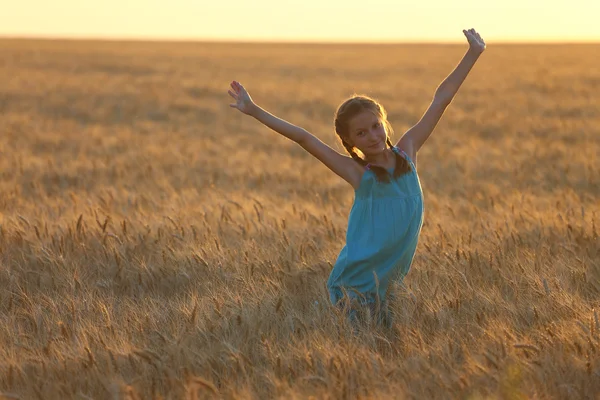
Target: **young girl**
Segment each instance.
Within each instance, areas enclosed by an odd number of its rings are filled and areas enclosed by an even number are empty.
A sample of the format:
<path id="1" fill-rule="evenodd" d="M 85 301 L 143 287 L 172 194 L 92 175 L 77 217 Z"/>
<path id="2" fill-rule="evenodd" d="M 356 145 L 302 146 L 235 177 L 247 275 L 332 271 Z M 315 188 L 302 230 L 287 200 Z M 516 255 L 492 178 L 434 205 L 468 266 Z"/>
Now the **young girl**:
<path id="1" fill-rule="evenodd" d="M 236 100 L 231 106 L 254 118 L 275 131 L 296 142 L 352 186 L 356 192 L 349 218 L 345 245 L 339 255 L 327 283 L 331 302 L 339 306 L 343 297 L 368 306 L 373 312 L 385 303 L 387 290 L 393 280 L 401 281 L 408 272 L 414 256 L 423 220 L 423 197 L 416 167 L 418 151 L 430 135 L 485 47 L 485 42 L 474 29 L 463 30 L 470 47 L 455 69 L 439 86 L 428 109 L 416 125 L 409 129 L 394 146 L 391 140 L 392 129 L 387 119 L 386 111 L 377 101 L 365 96 L 355 96 L 345 101 L 338 109 L 335 115 L 335 131 L 350 157 L 340 154 L 307 131 L 272 115 L 255 104 L 243 86 L 235 80 L 232 84 L 228 94 Z"/>

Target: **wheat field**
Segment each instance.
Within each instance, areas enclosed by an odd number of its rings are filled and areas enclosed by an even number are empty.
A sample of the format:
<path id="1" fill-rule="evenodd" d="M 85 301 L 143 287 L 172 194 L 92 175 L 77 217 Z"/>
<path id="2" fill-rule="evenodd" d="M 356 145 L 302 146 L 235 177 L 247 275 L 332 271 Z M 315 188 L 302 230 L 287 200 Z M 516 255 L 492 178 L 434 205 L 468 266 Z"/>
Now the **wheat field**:
<path id="1" fill-rule="evenodd" d="M 325 282 L 344 241 L 347 219 L 353 198 L 352 188 L 297 145 L 229 107 L 228 84 L 240 80 L 260 106 L 307 129 L 342 153 L 331 124 L 336 107 L 353 92 L 374 96 L 387 108 L 396 141 L 424 112 L 437 86 L 463 56 L 466 45 L 314 45 L 8 40 L 0 40 L 0 399 L 191 399 L 214 398 L 348 399 L 355 398 L 437 399 L 600 399 L 600 45 L 495 45 L 491 42 L 419 155 L 419 173 L 425 196 L 425 221 L 415 260 L 403 286 L 394 287 L 393 329 L 365 326 L 353 330 L 346 319 L 329 305 Z"/>

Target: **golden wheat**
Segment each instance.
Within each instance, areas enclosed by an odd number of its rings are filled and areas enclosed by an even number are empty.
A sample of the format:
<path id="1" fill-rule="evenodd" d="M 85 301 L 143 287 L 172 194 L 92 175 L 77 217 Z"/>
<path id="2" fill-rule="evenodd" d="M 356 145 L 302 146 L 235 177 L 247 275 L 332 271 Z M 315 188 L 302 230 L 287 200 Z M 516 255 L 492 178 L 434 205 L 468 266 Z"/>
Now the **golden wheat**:
<path id="1" fill-rule="evenodd" d="M 598 45 L 489 46 L 418 158 L 425 199 L 426 217 L 418 252 L 404 288 L 395 288 L 392 331 L 364 327 L 354 332 L 343 316 L 330 308 L 324 283 L 342 243 L 353 190 L 299 147 L 228 107 L 227 86 L 233 78 L 244 83 L 257 103 L 314 133 L 340 151 L 332 130 L 333 111 L 344 98 L 356 92 L 376 96 L 386 107 L 397 137 L 420 118 L 437 86 L 466 50 L 461 46 L 218 44 L 4 40 L 0 42 L 1 177 L 0 190 L 0 398 L 332 398 L 599 398 L 600 388 L 600 300 L 600 243 L 597 226 L 600 213 L 600 74 Z"/>

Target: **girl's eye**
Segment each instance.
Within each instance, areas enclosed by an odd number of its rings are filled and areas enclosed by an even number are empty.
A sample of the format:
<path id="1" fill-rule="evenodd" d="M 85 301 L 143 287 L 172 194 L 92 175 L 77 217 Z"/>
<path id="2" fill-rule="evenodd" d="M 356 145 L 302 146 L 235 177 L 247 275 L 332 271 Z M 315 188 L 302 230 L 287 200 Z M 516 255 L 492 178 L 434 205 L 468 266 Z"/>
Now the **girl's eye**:
<path id="1" fill-rule="evenodd" d="M 381 126 L 381 124 L 382 123 L 378 122 L 374 124 L 374 127 L 377 128 Z"/>

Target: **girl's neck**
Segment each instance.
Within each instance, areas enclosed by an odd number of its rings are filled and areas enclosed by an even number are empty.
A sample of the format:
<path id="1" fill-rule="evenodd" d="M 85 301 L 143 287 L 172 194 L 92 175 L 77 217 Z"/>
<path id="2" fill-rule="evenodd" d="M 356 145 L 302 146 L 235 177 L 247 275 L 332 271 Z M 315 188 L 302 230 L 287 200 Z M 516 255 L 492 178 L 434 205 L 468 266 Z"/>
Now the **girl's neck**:
<path id="1" fill-rule="evenodd" d="M 372 165 L 381 166 L 386 168 L 395 162 L 395 156 L 391 148 L 386 148 L 384 151 L 374 156 L 366 158 L 366 162 Z"/>

